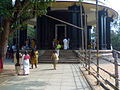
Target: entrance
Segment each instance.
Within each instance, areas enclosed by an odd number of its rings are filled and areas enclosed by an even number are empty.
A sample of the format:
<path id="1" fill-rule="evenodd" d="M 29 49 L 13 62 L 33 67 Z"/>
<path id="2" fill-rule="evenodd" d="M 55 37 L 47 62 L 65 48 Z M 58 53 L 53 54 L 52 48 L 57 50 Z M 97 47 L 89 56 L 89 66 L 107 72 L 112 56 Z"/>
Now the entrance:
<path id="1" fill-rule="evenodd" d="M 59 40 L 61 45 L 62 43 L 63 45 L 63 39 L 67 36 L 66 25 L 64 24 L 56 24 L 55 27 L 55 39 Z"/>

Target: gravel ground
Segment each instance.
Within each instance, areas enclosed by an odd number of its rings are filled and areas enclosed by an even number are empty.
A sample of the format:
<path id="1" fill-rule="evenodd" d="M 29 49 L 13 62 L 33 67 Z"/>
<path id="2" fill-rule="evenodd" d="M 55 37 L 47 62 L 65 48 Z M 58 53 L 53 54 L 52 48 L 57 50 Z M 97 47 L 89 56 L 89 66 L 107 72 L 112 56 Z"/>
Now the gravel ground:
<path id="1" fill-rule="evenodd" d="M 102 59 L 102 58 L 106 58 L 111 61 L 114 62 L 114 57 L 113 59 L 112 55 L 102 55 L 100 59 L 99 60 L 99 67 L 103 68 L 104 69 L 113 75 L 115 75 L 115 68 L 114 64 L 113 64 Z M 96 80 L 92 75 L 88 75 L 88 73 L 82 66 L 81 68 L 86 76 L 89 80 L 89 81 L 95 89 L 96 90 L 105 90 L 103 88 L 98 85 L 95 84 L 97 84 Z M 106 80 L 110 81 L 113 85 L 115 85 L 115 81 L 111 76 L 107 74 L 102 70 L 101 69 L 99 70 L 100 76 L 101 76 Z M 109 90 L 115 90 L 113 89 L 109 86 L 109 84 L 108 86 L 102 78 L 99 78 L 105 85 L 106 86 L 109 88 L 111 89 Z M 97 67 L 93 64 L 91 64 L 91 67 L 95 69 L 96 71 L 97 69 Z M 95 58 L 91 60 L 95 63 L 97 62 L 97 61 L 95 57 L 93 57 Z M 118 72 L 120 76 L 120 66 L 118 66 Z M 91 72 L 93 72 L 95 76 L 96 76 L 96 75 L 92 69 L 91 68 Z M 118 64 L 120 64 L 120 60 L 118 57 Z"/>

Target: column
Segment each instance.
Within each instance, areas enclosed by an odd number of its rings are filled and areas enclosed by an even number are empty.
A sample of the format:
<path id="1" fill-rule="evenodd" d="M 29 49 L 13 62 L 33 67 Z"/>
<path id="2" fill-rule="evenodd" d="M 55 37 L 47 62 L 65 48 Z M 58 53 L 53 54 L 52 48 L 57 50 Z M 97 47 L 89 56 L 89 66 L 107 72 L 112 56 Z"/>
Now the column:
<path id="1" fill-rule="evenodd" d="M 101 49 L 107 49 L 106 46 L 107 46 L 106 41 L 106 23 L 107 11 L 103 10 L 101 11 L 99 11 L 99 49 L 103 50 Z"/>
<path id="2" fill-rule="evenodd" d="M 111 31 L 110 23 L 114 20 L 110 17 L 107 17 L 106 24 L 106 39 L 107 49 L 109 49 L 110 51 L 111 47 L 111 38 L 110 29 Z"/>
<path id="3" fill-rule="evenodd" d="M 91 48 L 90 44 L 91 46 L 91 32 L 92 26 L 87 26 L 87 48 L 90 49 Z"/>

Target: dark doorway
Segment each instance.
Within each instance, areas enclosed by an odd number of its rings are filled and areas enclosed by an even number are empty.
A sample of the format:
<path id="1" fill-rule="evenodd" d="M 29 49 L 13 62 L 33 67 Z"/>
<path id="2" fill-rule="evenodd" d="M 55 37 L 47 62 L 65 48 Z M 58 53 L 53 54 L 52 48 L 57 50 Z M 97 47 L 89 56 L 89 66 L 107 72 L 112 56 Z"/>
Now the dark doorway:
<path id="1" fill-rule="evenodd" d="M 55 27 L 55 39 L 59 40 L 61 45 L 62 43 L 63 45 L 63 39 L 67 36 L 66 29 L 66 25 L 64 24 L 56 24 Z"/>

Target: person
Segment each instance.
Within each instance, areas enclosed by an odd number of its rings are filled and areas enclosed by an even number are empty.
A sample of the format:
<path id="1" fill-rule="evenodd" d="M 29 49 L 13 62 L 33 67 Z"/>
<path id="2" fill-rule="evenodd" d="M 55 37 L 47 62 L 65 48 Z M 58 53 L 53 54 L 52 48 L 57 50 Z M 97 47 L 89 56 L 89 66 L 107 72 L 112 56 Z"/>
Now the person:
<path id="1" fill-rule="evenodd" d="M 0 73 L 3 72 L 3 62 L 2 58 L 0 58 Z M 0 55 L 0 57 L 2 57 L 2 55 Z"/>
<path id="2" fill-rule="evenodd" d="M 9 58 L 10 54 L 10 49 L 9 45 L 7 45 L 7 49 L 6 58 Z"/>
<path id="3" fill-rule="evenodd" d="M 23 56 L 22 55 L 23 63 L 23 75 L 29 75 L 30 71 L 29 70 L 29 63 L 30 57 L 27 51 L 26 50 Z"/>
<path id="4" fill-rule="evenodd" d="M 34 49 L 36 48 L 36 40 L 34 39 L 32 39 L 31 44 L 31 48 Z"/>
<path id="5" fill-rule="evenodd" d="M 36 69 L 37 67 L 38 61 L 39 53 L 37 49 L 35 50 L 36 62 Z"/>
<path id="6" fill-rule="evenodd" d="M 17 75 L 20 75 L 21 63 L 21 57 L 22 57 L 21 53 L 19 53 L 18 49 L 15 53 L 14 51 L 14 58 L 15 70 Z"/>
<path id="7" fill-rule="evenodd" d="M 53 64 L 55 71 L 56 69 L 56 64 L 57 64 L 59 59 L 58 55 L 56 51 L 53 51 L 53 53 L 51 57 L 51 59 L 53 60 Z"/>
<path id="8" fill-rule="evenodd" d="M 55 49 L 58 42 L 58 40 L 56 39 L 54 39 L 52 45 L 53 43 L 53 49 Z"/>
<path id="9" fill-rule="evenodd" d="M 15 58 L 13 56 L 15 49 L 14 51 L 12 47 L 10 47 L 9 54 L 9 58 L 11 59 Z"/>
<path id="10" fill-rule="evenodd" d="M 70 48 L 70 44 L 69 46 L 70 42 L 70 38 L 68 38 L 68 42 L 66 43 L 68 43 L 67 48 L 68 50 Z"/>
<path id="11" fill-rule="evenodd" d="M 96 48 L 96 44 L 95 40 L 92 40 L 92 47 L 94 51 Z"/>
<path id="12" fill-rule="evenodd" d="M 57 52 L 57 53 L 59 57 L 59 53 L 61 46 L 59 43 L 60 42 L 58 42 L 55 49 Z"/>
<path id="13" fill-rule="evenodd" d="M 36 69 L 37 67 L 38 60 L 37 57 L 38 59 L 37 53 L 38 55 L 37 51 L 35 54 L 34 48 L 31 52 L 31 56 L 30 54 L 31 58 L 31 67 L 33 70 L 33 66 L 34 64 Z"/>
<path id="14" fill-rule="evenodd" d="M 28 39 L 25 41 L 25 49 L 30 49 L 30 47 L 29 43 L 30 43 Z"/>
<path id="15" fill-rule="evenodd" d="M 65 39 L 63 39 L 64 46 L 64 50 L 67 50 L 68 48 L 68 41 L 65 37 Z"/>
<path id="16" fill-rule="evenodd" d="M 21 50 L 25 50 L 25 46 L 23 44 L 21 47 Z"/>
<path id="17" fill-rule="evenodd" d="M 16 51 L 16 45 L 14 43 L 12 46 L 12 50 L 15 51 Z"/>

